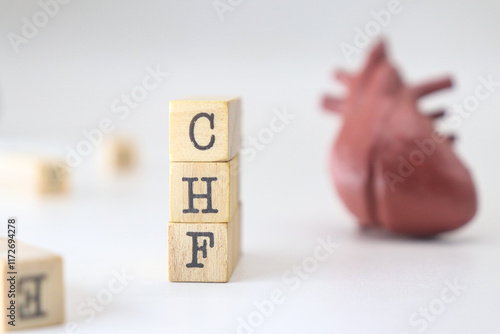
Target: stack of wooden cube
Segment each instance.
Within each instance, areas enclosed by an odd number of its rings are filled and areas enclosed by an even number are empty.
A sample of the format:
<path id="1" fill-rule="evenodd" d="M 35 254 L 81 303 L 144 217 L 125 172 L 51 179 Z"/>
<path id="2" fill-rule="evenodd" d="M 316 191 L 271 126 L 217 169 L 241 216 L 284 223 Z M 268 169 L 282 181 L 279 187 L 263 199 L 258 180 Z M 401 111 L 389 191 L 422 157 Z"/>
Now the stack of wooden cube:
<path id="1" fill-rule="evenodd" d="M 169 280 L 179 282 L 227 282 L 236 266 L 240 252 L 239 159 L 238 155 L 241 141 L 241 104 L 239 98 L 220 98 L 206 99 L 195 99 L 175 100 L 170 102 L 169 125 L 170 157 L 170 220 L 168 228 L 169 268 Z"/>

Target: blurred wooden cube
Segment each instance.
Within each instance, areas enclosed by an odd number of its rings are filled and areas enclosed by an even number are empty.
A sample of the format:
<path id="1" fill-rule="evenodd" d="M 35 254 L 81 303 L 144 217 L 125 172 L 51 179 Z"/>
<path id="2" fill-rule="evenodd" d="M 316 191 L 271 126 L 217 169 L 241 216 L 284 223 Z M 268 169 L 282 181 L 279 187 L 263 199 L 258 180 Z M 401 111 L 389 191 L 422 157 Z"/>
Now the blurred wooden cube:
<path id="1" fill-rule="evenodd" d="M 0 191 L 7 194 L 38 195 L 59 194 L 68 192 L 70 181 L 70 172 L 64 161 L 31 154 L 6 151 L 0 151 Z"/>
<path id="2" fill-rule="evenodd" d="M 63 275 L 63 265 L 61 257 L 45 250 L 20 242 L 16 241 L 15 265 L 12 269 L 7 261 L 8 248 L 8 238 L 0 237 L 1 278 L 0 289 L 2 297 L 1 317 L 2 319 L 0 327 L 1 331 L 7 331 L 59 324 L 64 321 L 64 298 Z M 15 327 L 8 323 L 14 320 Z"/>
<path id="3" fill-rule="evenodd" d="M 100 167 L 106 172 L 116 173 L 123 172 L 128 172 L 134 170 L 137 166 L 138 161 L 136 147 L 132 139 L 120 137 L 111 137 L 104 140 L 99 149 L 99 159 Z"/>

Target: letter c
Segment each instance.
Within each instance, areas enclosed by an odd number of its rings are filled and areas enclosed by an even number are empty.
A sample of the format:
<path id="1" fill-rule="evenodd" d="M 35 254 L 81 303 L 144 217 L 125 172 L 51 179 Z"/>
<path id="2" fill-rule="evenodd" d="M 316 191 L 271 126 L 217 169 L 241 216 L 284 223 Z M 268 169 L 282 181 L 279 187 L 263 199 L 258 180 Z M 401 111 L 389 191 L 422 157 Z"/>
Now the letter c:
<path id="1" fill-rule="evenodd" d="M 191 121 L 189 130 L 189 134 L 191 142 L 194 144 L 195 148 L 199 149 L 200 150 L 207 150 L 214 146 L 215 141 L 215 137 L 216 136 L 212 135 L 210 141 L 207 145 L 203 146 L 199 145 L 195 138 L 194 133 L 195 124 L 198 119 L 203 117 L 208 119 L 210 122 L 210 127 L 213 131 L 214 127 L 214 114 L 202 113 L 197 113 L 199 114 L 195 115 Z"/>

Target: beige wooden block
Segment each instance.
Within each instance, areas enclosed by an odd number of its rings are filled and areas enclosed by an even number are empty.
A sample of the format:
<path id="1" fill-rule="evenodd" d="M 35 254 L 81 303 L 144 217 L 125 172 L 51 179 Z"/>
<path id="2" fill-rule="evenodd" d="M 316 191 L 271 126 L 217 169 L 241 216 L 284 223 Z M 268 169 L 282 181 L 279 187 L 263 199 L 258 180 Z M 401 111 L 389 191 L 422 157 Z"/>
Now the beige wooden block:
<path id="1" fill-rule="evenodd" d="M 170 221 L 177 222 L 228 222 L 236 210 L 238 204 L 239 192 L 239 155 L 228 162 L 214 162 L 210 163 L 200 162 L 170 162 Z"/>
<path id="2" fill-rule="evenodd" d="M 62 258 L 59 256 L 42 249 L 17 241 L 16 246 L 16 255 L 15 274 L 11 274 L 12 270 L 7 261 L 8 239 L 0 236 L 1 280 L 0 286 L 1 292 L 1 321 L 0 330 L 7 331 L 58 324 L 64 322 L 64 298 Z M 12 311 L 11 300 L 15 300 L 15 327 L 8 323 L 13 320 Z M 15 298 L 12 298 L 11 289 L 15 285 Z M 15 275 L 15 280 L 10 282 L 11 277 Z"/>
<path id="3" fill-rule="evenodd" d="M 137 154 L 135 146 L 132 140 L 124 137 L 112 137 L 106 139 L 101 145 L 99 149 L 99 168 L 106 172 L 116 173 L 117 172 L 127 172 L 133 170 L 137 165 Z"/>
<path id="4" fill-rule="evenodd" d="M 63 161 L 36 155 L 32 155 L 24 153 L 19 153 L 8 151 L 0 151 L 0 188 L 3 193 L 12 193 L 26 195 L 42 195 L 66 193 L 69 188 L 70 173 Z"/>
<path id="5" fill-rule="evenodd" d="M 238 261 L 240 253 L 240 210 L 238 209 L 235 214 L 229 222 L 215 223 L 183 223 L 169 222 L 168 231 L 169 259 L 169 280 L 173 282 L 225 282 L 229 281 L 231 275 Z"/>
<path id="6" fill-rule="evenodd" d="M 174 100 L 170 102 L 169 129 L 170 161 L 229 161 L 239 152 L 241 139 L 241 103 L 239 98 L 193 98 L 195 99 Z"/>

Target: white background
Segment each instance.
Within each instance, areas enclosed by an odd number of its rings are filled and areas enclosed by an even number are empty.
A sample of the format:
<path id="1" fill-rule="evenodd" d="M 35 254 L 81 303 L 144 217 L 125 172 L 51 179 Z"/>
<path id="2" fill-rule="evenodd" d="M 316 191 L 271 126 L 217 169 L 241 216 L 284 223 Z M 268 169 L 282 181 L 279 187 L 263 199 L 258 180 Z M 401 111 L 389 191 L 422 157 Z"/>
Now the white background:
<path id="1" fill-rule="evenodd" d="M 82 132 L 95 129 L 103 118 L 113 118 L 117 133 L 135 137 L 141 154 L 141 166 L 132 177 L 104 178 L 93 166 L 96 154 L 89 155 L 73 174 L 73 189 L 69 197 L 40 200 L 11 199 L 0 204 L 0 220 L 17 215 L 20 225 L 19 238 L 64 255 L 67 320 L 81 333 L 238 333 L 239 318 L 246 320 L 257 312 L 255 304 L 269 298 L 275 288 L 285 293 L 285 299 L 263 323 L 240 333 L 416 333 L 424 327 L 412 325 L 410 318 L 422 308 L 438 304 L 447 282 L 459 281 L 465 287 L 443 313 L 426 322 L 425 333 L 493 333 L 499 331 L 500 221 L 498 160 L 500 94 L 496 91 L 453 131 L 458 137 L 457 150 L 474 174 L 480 196 L 480 211 L 473 221 L 463 229 L 434 240 L 416 240 L 360 231 L 334 192 L 328 169 L 328 152 L 341 120 L 320 110 L 320 98 L 324 92 L 340 91 L 329 75 L 334 67 L 358 68 L 368 47 L 349 61 L 339 49 L 342 42 L 353 44 L 356 26 L 362 29 L 374 19 L 370 12 L 386 9 L 388 1 L 316 1 L 243 0 L 220 19 L 211 0 L 169 1 L 122 1 L 74 0 L 60 7 L 58 13 L 16 52 L 9 41 L 9 33 L 21 34 L 24 16 L 29 20 L 42 9 L 37 1 L 0 1 L 0 141 L 6 145 L 17 141 L 65 152 L 85 139 Z M 275 109 L 286 110 L 296 117 L 253 159 L 242 159 L 243 256 L 229 284 L 168 283 L 167 276 L 168 171 L 168 102 L 172 99 L 201 94 L 237 94 L 243 96 L 244 138 L 256 136 L 271 123 Z M 480 77 L 500 79 L 500 3 L 496 1 L 421 1 L 402 1 L 402 9 L 382 31 L 389 41 L 392 58 L 398 63 L 408 81 L 414 82 L 449 73 L 455 78 L 456 88 L 422 101 L 426 111 L 444 106 L 451 110 L 474 92 Z M 123 121 L 110 110 L 111 102 L 141 83 L 148 66 L 161 68 L 170 75 Z M 340 246 L 293 290 L 282 277 L 294 265 L 301 265 L 318 245 L 317 237 L 333 239 Z M 89 310 L 88 299 L 98 298 L 113 278 L 113 272 L 124 270 L 135 278 L 92 318 L 77 309 Z M 70 333 L 62 326 L 29 331 L 33 333 Z"/>

